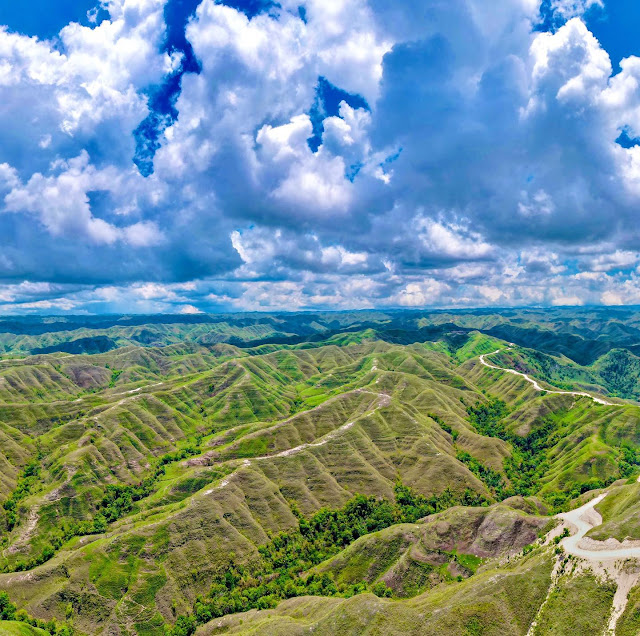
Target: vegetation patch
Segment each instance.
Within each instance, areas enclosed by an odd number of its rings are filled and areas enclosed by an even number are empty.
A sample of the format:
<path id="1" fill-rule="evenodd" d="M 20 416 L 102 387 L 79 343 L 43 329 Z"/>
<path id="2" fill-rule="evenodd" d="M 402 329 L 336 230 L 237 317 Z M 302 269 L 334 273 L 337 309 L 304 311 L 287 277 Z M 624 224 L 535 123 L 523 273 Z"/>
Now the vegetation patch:
<path id="1" fill-rule="evenodd" d="M 551 593 L 539 619 L 533 636 L 574 636 L 578 634 L 600 634 L 604 632 L 611 610 L 616 587 L 614 583 L 606 583 L 598 580 L 591 574 L 584 574 L 576 576 L 564 576 Z"/>
<path id="2" fill-rule="evenodd" d="M 361 495 L 355 497 L 339 510 L 322 509 L 310 518 L 303 517 L 294 506 L 293 510 L 299 520 L 297 529 L 277 534 L 269 543 L 259 547 L 260 561 L 246 567 L 235 562 L 235 554 L 220 569 L 208 594 L 197 599 L 191 615 L 179 617 L 169 632 L 172 636 L 193 634 L 197 625 L 225 615 L 256 609 L 273 608 L 284 599 L 308 595 L 349 597 L 369 590 L 378 596 L 389 596 L 393 593 L 381 580 L 370 586 L 364 581 L 349 585 L 337 583 L 330 572 L 307 574 L 308 570 L 335 555 L 361 536 L 384 529 L 398 523 L 408 523 L 456 505 L 487 505 L 485 498 L 468 489 L 460 496 L 448 490 L 438 496 L 427 497 L 414 493 L 409 487 L 396 483 L 394 502 Z"/>
<path id="3" fill-rule="evenodd" d="M 16 606 L 11 602 L 6 592 L 0 591 L 0 634 L 7 634 L 13 636 L 38 636 L 41 634 L 47 634 L 51 636 L 73 636 L 74 631 L 73 626 L 61 623 L 55 620 L 45 621 L 37 619 L 31 616 L 23 610 L 17 610 Z"/>

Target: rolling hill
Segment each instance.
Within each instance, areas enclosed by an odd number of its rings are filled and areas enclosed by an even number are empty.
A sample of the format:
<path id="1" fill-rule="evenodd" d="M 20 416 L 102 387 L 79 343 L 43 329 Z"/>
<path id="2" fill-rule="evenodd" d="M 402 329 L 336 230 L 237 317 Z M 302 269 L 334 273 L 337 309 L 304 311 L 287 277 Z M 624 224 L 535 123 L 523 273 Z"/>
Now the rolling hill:
<path id="1" fill-rule="evenodd" d="M 0 589 L 8 594 L 5 620 L 23 624 L 1 629 L 38 629 L 61 634 L 297 633 L 498 634 L 581 634 L 608 626 L 617 581 L 583 566 L 547 534 L 562 523 L 553 515 L 579 506 L 594 494 L 608 493 L 597 509 L 603 520 L 587 535 L 595 540 L 638 538 L 636 478 L 640 472 L 640 407 L 633 402 L 638 376 L 633 342 L 636 314 L 580 311 L 571 320 L 561 312 L 518 311 L 500 315 L 482 312 L 305 314 L 149 319 L 137 317 L 0 322 L 5 357 L 0 363 Z M 635 587 L 617 623 L 618 633 L 631 633 L 639 591 Z M 546 330 L 555 334 L 541 350 L 533 347 Z M 545 391 L 505 368 L 534 376 Z M 97 339 L 108 338 L 115 347 L 94 346 Z M 569 618 L 566 605 L 583 608 Z"/>

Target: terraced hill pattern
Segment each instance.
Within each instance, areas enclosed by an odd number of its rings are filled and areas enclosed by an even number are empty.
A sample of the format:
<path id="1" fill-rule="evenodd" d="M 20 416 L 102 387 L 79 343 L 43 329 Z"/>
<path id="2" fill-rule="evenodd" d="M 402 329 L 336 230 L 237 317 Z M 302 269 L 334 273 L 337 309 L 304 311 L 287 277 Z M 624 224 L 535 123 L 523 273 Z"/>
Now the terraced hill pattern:
<path id="1" fill-rule="evenodd" d="M 639 381 L 640 313 L 629 310 L 457 312 L 383 312 L 266 315 L 0 319 L 0 634 L 370 634 L 640 634 L 640 428 Z"/>

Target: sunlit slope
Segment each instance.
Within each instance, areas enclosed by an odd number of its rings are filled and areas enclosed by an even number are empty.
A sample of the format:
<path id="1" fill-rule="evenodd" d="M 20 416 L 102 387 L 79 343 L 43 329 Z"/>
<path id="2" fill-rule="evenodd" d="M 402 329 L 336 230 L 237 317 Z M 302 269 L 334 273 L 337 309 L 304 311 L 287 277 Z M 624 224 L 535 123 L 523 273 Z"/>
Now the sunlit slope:
<path id="1" fill-rule="evenodd" d="M 528 629 L 546 596 L 551 574 L 551 559 L 543 555 L 535 555 L 498 568 L 489 568 L 454 586 L 438 587 L 411 600 L 397 601 L 378 598 L 370 594 L 359 595 L 350 599 L 297 598 L 287 601 L 274 610 L 235 615 L 215 620 L 198 630 L 198 635 L 211 635 L 219 633 L 246 634 L 276 634 L 284 636 L 312 633 L 330 636 L 337 633 L 415 636 L 426 634 L 481 634 L 522 636 Z"/>
<path id="2" fill-rule="evenodd" d="M 636 483 L 622 485 L 613 489 L 610 493 L 596 508 L 603 518 L 603 524 L 589 532 L 588 536 L 598 540 L 605 540 L 612 537 L 622 542 L 627 539 L 640 540 L 640 483 Z"/>
<path id="3" fill-rule="evenodd" d="M 47 636 L 48 632 L 21 622 L 13 621 L 0 621 L 0 636 Z"/>
<path id="4" fill-rule="evenodd" d="M 24 467 L 30 461 L 38 464 L 38 477 L 17 502 L 15 527 L 4 532 L 6 568 L 27 570 L 0 575 L 0 588 L 9 590 L 13 601 L 38 616 L 64 618 L 69 601 L 78 609 L 74 624 L 88 633 L 133 632 L 148 624 L 149 633 L 162 633 L 162 624 L 191 611 L 196 595 L 206 593 L 231 552 L 239 562 L 249 564 L 260 558 L 259 548 L 280 531 L 297 527 L 299 513 L 308 516 L 323 507 L 338 509 L 357 493 L 392 499 L 398 480 L 426 496 L 470 491 L 490 502 L 499 500 L 517 486 L 506 464 L 516 454 L 514 440 L 544 434 L 539 459 L 545 470 L 532 481 L 531 492 L 563 503 L 573 491 L 621 478 L 622 445 L 637 446 L 638 406 L 598 406 L 583 398 L 541 394 L 521 378 L 481 366 L 474 355 L 505 344 L 473 334 L 456 348 L 444 341 L 402 346 L 367 338 L 353 344 L 255 349 L 172 347 L 163 350 L 127 348 L 89 358 L 92 366 L 112 373 L 106 388 L 79 389 L 66 400 L 38 400 L 18 388 L 0 409 L 13 420 L 6 433 L 13 442 L 1 446 L 11 470 L 5 479 L 9 488 L 22 488 Z M 342 581 L 388 581 L 399 598 L 415 590 L 449 583 L 440 566 L 454 579 L 470 575 L 472 562 L 421 563 L 425 536 L 401 533 L 398 526 L 359 540 L 389 557 L 388 568 L 372 578 L 353 544 L 325 568 Z M 497 507 L 477 522 L 493 530 L 496 542 L 509 545 L 512 524 L 524 515 Z M 478 428 L 469 411 L 499 400 L 505 403 L 499 419 L 504 435 L 491 435 Z M 456 551 L 481 557 L 493 553 L 473 538 L 459 545 L 442 532 L 428 550 Z M 136 490 L 142 482 L 151 484 L 130 503 L 103 504 L 109 485 Z M 107 516 L 105 527 L 75 530 L 56 541 L 61 527 Z M 511 547 L 522 548 L 545 523 L 519 522 L 529 532 L 517 533 Z M 358 611 L 369 595 L 347 600 L 325 599 L 317 603 Z M 455 589 L 473 604 L 480 590 L 470 584 L 484 573 L 479 571 Z M 466 626 L 457 612 L 430 618 L 434 625 Z M 501 630 L 510 620 L 521 621 L 505 604 L 496 626 Z M 89 364 L 85 355 L 63 358 L 66 368 Z M 442 513 L 454 532 L 461 519 L 452 510 Z M 26 373 L 28 360 L 4 366 Z M 424 611 L 408 605 L 409 624 Z M 52 544 L 55 549 L 40 566 L 34 563 Z M 520 580 L 515 568 L 498 576 Z M 399 607 L 374 598 L 375 607 Z"/>
<path id="5" fill-rule="evenodd" d="M 470 508 L 454 507 L 433 516 L 418 524 L 401 524 L 359 539 L 330 561 L 317 568 L 317 572 L 331 572 L 337 582 L 351 584 L 363 581 L 370 583 L 381 581 L 399 597 L 410 597 L 423 590 L 457 578 L 464 579 L 474 575 L 484 560 L 516 553 L 536 540 L 540 531 L 550 523 L 547 518 L 529 514 L 506 505 L 501 504 L 486 508 Z"/>

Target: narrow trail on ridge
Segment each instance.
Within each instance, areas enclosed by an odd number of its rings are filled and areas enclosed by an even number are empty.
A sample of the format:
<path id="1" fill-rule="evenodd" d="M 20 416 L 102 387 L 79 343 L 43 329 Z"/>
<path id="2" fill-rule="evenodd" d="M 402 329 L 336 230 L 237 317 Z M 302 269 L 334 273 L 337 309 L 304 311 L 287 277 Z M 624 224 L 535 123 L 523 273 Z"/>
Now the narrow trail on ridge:
<path id="1" fill-rule="evenodd" d="M 480 362 L 486 367 L 522 377 L 528 382 L 532 384 L 537 391 L 553 394 L 572 395 L 574 396 L 587 397 L 599 404 L 607 406 L 620 406 L 620 405 L 609 402 L 601 398 L 597 397 L 585 392 L 569 391 L 565 391 L 543 388 L 537 381 L 526 374 L 515 370 L 501 367 L 489 363 L 485 360 L 485 356 L 498 354 L 501 350 L 501 348 L 491 353 L 479 355 Z"/>
<path id="2" fill-rule="evenodd" d="M 271 454 L 262 456 L 258 456 L 242 460 L 239 468 L 247 468 L 251 466 L 253 462 L 256 462 L 295 455 L 305 450 L 324 446 L 329 442 L 335 439 L 353 427 L 359 419 L 370 416 L 378 410 L 390 404 L 391 398 L 388 394 L 369 391 L 365 389 L 356 389 L 354 393 L 368 393 L 378 397 L 378 401 L 376 406 L 353 420 L 346 423 L 323 436 L 318 441 L 305 443 L 298 446 Z M 237 471 L 229 475 L 216 486 L 206 491 L 204 494 L 209 495 L 215 491 L 226 487 L 237 473 Z M 315 407 L 307 412 L 315 411 L 319 407 Z M 271 428 L 275 428 L 283 424 L 280 423 Z M 296 416 L 303 414 L 304 412 L 296 414 Z M 294 418 L 290 418 L 284 422 L 287 422 Z"/>

